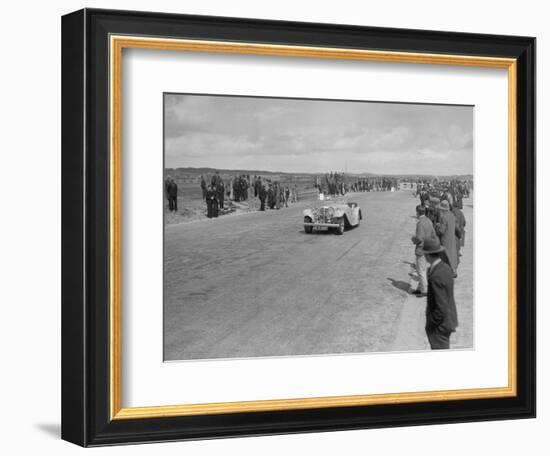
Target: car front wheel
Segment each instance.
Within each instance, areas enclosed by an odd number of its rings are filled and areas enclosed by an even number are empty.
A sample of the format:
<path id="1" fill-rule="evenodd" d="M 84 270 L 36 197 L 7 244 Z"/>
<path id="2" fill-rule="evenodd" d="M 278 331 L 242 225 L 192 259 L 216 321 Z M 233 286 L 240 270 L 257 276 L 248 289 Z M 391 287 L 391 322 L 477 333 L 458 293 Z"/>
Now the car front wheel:
<path id="1" fill-rule="evenodd" d="M 304 230 L 306 234 L 311 234 L 313 229 L 313 227 L 312 226 L 304 225 Z M 311 223 L 311 221 L 312 221 L 310 217 L 305 217 L 304 220 L 305 223 Z"/>
<path id="2" fill-rule="evenodd" d="M 344 218 L 340 218 L 342 219 L 339 219 L 338 226 L 336 229 L 336 234 L 338 235 L 342 235 L 344 234 L 345 226 L 345 222 Z"/>

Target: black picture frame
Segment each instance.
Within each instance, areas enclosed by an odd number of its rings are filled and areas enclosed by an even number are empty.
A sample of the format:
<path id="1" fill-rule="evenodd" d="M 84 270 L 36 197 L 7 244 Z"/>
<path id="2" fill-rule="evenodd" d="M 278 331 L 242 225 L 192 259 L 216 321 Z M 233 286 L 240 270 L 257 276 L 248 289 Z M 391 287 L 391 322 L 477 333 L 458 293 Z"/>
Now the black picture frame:
<path id="1" fill-rule="evenodd" d="M 84 9 L 62 17 L 62 438 L 82 446 L 323 431 L 524 418 L 535 417 L 535 242 L 535 39 L 530 37 L 488 35 L 215 17 L 91 9 Z M 517 393 L 515 397 L 358 406 L 194 416 L 117 420 L 110 420 L 109 277 L 109 38 L 113 34 L 246 42 L 459 55 L 517 58 Z"/>

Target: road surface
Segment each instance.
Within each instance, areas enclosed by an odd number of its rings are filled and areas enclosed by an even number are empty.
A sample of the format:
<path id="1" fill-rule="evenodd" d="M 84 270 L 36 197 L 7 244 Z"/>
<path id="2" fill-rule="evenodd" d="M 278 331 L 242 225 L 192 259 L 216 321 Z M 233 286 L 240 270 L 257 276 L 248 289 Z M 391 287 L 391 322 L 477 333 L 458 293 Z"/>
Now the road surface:
<path id="1" fill-rule="evenodd" d="M 361 225 L 338 236 L 328 232 L 305 234 L 302 223 L 302 210 L 312 203 L 302 202 L 280 210 L 240 214 L 165 227 L 165 285 L 164 308 L 165 360 L 325 354 L 420 350 L 429 349 L 423 330 L 425 301 L 409 294 L 409 287 L 416 287 L 414 268 L 414 250 L 410 239 L 414 232 L 416 220 L 413 215 L 417 201 L 407 189 L 395 192 L 373 192 L 348 195 L 346 200 L 358 202 L 364 214 Z M 468 233 L 455 287 L 460 327 L 450 340 L 453 348 L 472 348 L 473 303 L 472 298 L 472 199 L 466 199 L 464 209 Z"/>

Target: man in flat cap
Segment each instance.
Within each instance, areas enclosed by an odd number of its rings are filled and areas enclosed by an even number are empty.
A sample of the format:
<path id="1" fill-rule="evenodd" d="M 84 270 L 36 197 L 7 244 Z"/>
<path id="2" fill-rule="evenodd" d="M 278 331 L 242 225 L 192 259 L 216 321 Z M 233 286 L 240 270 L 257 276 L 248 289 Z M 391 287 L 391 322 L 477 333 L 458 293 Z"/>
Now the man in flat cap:
<path id="1" fill-rule="evenodd" d="M 450 349 L 450 334 L 455 331 L 458 326 L 457 311 L 454 296 L 454 286 L 453 271 L 447 262 L 446 249 L 442 246 L 437 238 L 429 238 L 424 241 L 422 251 L 429 265 L 428 276 L 428 290 L 426 312 L 426 324 L 425 329 L 431 349 Z"/>

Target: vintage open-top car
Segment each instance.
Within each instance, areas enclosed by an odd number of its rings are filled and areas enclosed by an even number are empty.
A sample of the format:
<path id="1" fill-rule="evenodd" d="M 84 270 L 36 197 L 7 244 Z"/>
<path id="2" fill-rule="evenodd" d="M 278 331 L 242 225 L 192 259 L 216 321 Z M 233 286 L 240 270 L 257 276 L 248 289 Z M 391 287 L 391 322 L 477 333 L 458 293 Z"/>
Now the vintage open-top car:
<path id="1" fill-rule="evenodd" d="M 347 203 L 343 202 L 327 203 L 327 204 L 317 207 L 303 210 L 304 220 L 304 229 L 307 234 L 312 233 L 313 228 L 323 228 L 334 229 L 337 234 L 342 235 L 346 228 L 354 227 L 359 225 L 362 218 L 362 214 L 361 210 L 357 204 L 352 202 Z"/>

